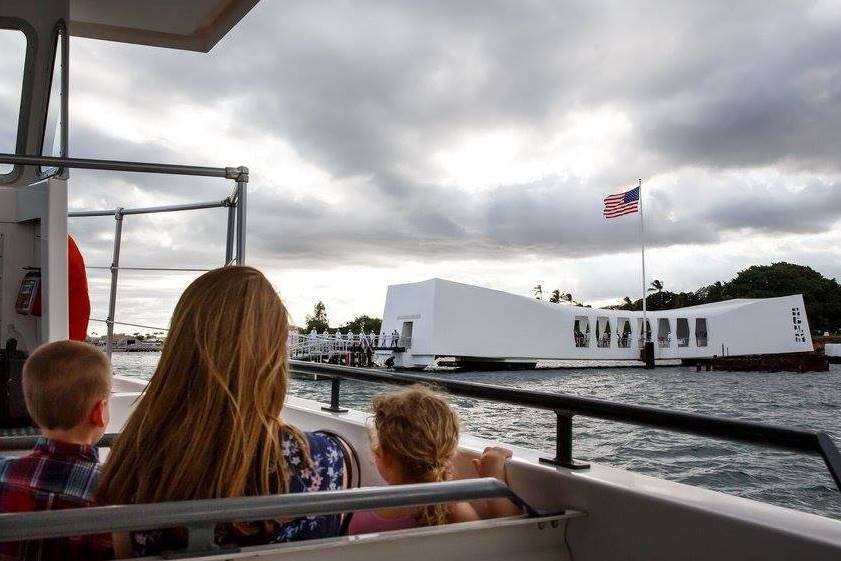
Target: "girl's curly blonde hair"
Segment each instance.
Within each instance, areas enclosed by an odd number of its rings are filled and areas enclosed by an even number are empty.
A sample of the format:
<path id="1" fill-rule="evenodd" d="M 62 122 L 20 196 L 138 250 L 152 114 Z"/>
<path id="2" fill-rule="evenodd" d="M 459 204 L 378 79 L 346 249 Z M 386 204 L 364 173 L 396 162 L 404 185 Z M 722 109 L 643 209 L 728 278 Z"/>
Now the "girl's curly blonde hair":
<path id="1" fill-rule="evenodd" d="M 374 425 L 375 432 L 373 446 L 375 450 L 384 452 L 398 462 L 404 481 L 408 483 L 438 482 L 450 479 L 451 463 L 458 449 L 459 435 L 459 418 L 443 397 L 425 386 L 416 385 L 407 389 L 377 396 L 373 401 Z M 421 508 L 417 516 L 418 524 L 425 526 L 447 524 L 452 515 L 448 505 L 440 504 Z"/>

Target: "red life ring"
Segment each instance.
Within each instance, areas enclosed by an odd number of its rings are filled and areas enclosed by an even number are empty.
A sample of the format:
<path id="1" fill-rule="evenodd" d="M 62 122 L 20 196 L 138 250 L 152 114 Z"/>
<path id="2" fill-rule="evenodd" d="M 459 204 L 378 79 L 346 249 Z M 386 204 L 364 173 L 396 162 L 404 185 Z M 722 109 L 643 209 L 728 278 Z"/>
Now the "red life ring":
<path id="1" fill-rule="evenodd" d="M 69 297 L 68 301 L 69 313 L 69 338 L 73 340 L 84 341 L 86 337 L 90 315 L 90 303 L 88 285 L 84 259 L 77 245 L 72 237 L 68 236 L 68 279 Z"/>

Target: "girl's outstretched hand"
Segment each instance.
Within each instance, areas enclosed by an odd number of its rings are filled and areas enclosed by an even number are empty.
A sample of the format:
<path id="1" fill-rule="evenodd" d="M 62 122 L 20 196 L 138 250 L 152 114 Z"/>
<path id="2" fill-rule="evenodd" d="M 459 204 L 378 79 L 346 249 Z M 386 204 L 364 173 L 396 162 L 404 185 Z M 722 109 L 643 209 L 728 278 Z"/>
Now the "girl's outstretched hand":
<path id="1" fill-rule="evenodd" d="M 512 456 L 512 450 L 502 447 L 486 447 L 480 458 L 472 460 L 475 469 L 479 477 L 492 477 L 496 478 L 507 485 L 505 469 L 505 464 Z M 522 514 L 521 509 L 507 498 L 487 500 L 487 516 L 491 518 L 510 516 L 516 516 Z"/>
<path id="2" fill-rule="evenodd" d="M 479 477 L 493 477 L 505 482 L 505 462 L 512 457 L 512 450 L 502 447 L 486 447 L 480 458 L 472 460 L 473 465 Z"/>

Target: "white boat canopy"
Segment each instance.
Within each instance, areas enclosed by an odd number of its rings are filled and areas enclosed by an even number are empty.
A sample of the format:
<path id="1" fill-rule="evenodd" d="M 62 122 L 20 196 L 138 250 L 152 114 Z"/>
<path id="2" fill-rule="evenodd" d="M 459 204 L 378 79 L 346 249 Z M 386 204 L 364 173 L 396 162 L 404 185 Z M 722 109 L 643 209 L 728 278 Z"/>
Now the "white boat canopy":
<path id="1" fill-rule="evenodd" d="M 70 0 L 69 7 L 70 14 L 69 33 L 74 36 L 203 52 L 207 52 L 255 6 L 258 0 L 182 0 L 175 2 L 168 0 L 145 0 L 141 2 L 115 2 L 111 0 Z"/>

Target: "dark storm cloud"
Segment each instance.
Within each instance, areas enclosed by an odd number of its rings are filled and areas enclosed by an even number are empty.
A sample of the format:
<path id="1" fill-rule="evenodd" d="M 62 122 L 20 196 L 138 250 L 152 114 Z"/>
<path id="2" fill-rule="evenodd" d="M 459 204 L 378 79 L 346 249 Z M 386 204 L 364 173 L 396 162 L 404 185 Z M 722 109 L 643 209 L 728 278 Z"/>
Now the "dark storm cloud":
<path id="1" fill-rule="evenodd" d="M 701 214 L 703 221 L 709 221 L 726 230 L 737 230 L 741 228 L 772 233 L 816 233 L 828 230 L 838 221 L 841 208 L 841 183 L 828 184 L 813 183 L 797 191 L 788 191 L 784 189 L 773 189 L 765 186 L 744 188 L 735 192 L 731 199 L 719 201 Z"/>
<path id="2" fill-rule="evenodd" d="M 336 179 L 356 178 L 356 196 L 332 206 L 286 186 L 283 171 L 255 173 L 249 219 L 251 254 L 288 263 L 369 262 L 373 259 L 466 257 L 497 258 L 528 251 L 566 257 L 620 252 L 637 247 L 636 220 L 602 221 L 600 199 L 627 179 L 628 169 L 651 177 L 699 166 L 712 174 L 759 166 L 838 173 L 841 145 L 841 33 L 809 2 L 670 3 L 530 2 L 279 3 L 264 1 L 208 55 L 90 42 L 80 44 L 88 74 L 121 75 L 121 80 L 98 80 L 90 86 L 154 118 L 157 109 L 171 106 L 232 107 L 237 116 L 233 123 L 219 123 L 219 136 L 285 139 L 301 156 Z M 471 191 L 426 180 L 431 153 L 475 132 L 512 128 L 547 139 L 569 114 L 604 109 L 620 110 L 630 122 L 634 140 L 609 168 L 583 180 L 547 176 L 536 182 Z M 674 189 L 654 184 L 649 215 L 652 245 L 712 244 L 735 232 L 797 233 L 826 231 L 840 218 L 839 185 L 828 180 L 794 192 L 784 178 L 758 186 L 727 176 L 712 186 L 688 173 Z M 155 142 L 135 143 L 111 138 L 88 125 L 97 115 L 80 115 L 71 129 L 74 155 L 196 163 L 191 154 L 178 153 Z M 121 205 L 132 186 L 162 197 L 207 198 L 196 181 L 137 176 L 117 181 L 90 174 L 74 184 L 87 203 Z M 221 220 L 209 213 L 189 220 L 152 223 L 136 235 L 151 238 L 164 223 L 179 248 L 172 257 L 197 261 L 216 257 Z M 74 226 L 107 254 L 104 237 L 113 224 Z"/>

